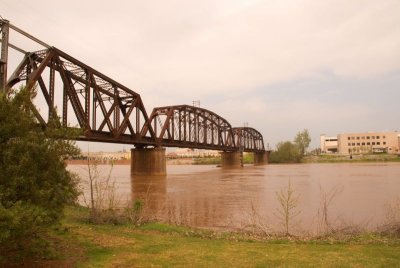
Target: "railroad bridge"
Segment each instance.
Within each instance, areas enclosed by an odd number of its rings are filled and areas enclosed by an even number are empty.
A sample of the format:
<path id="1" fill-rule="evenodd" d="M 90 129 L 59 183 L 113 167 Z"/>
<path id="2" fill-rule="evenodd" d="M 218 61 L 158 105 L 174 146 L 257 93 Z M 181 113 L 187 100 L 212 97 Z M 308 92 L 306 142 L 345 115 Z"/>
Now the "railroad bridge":
<path id="1" fill-rule="evenodd" d="M 222 167 L 242 166 L 242 152 L 254 152 L 254 164 L 258 165 L 268 163 L 268 153 L 265 149 L 263 138 L 260 132 L 253 128 L 247 127 L 232 127 L 228 121 L 216 113 L 203 108 L 186 105 L 177 105 L 153 108 L 152 114 L 148 115 L 139 94 L 55 47 L 50 46 L 15 26 L 6 20 L 0 20 L 1 28 L 1 38 L 0 89 L 6 91 L 21 84 L 30 90 L 37 88 L 37 93 L 44 103 L 39 109 L 32 104 L 32 110 L 39 124 L 46 127 L 50 120 L 59 120 L 58 125 L 63 128 L 77 128 L 81 130 L 77 140 L 125 144 L 133 145 L 131 170 L 133 174 L 141 174 L 162 175 L 166 173 L 165 147 L 178 147 L 217 150 L 221 151 L 222 161 Z M 42 50 L 29 52 L 9 42 L 10 29 L 42 46 Z M 7 73 L 9 47 L 23 54 L 23 59 L 9 77 Z M 62 114 L 58 115 L 57 107 L 61 109 Z"/>

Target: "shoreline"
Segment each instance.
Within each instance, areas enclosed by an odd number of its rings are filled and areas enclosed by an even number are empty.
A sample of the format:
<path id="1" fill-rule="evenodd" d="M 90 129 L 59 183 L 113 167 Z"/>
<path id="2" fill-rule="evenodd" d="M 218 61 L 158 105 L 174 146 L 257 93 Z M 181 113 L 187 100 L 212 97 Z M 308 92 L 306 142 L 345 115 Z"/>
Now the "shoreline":
<path id="1" fill-rule="evenodd" d="M 336 156 L 333 158 L 313 158 L 311 159 L 307 157 L 298 163 L 268 163 L 268 165 L 276 165 L 311 164 L 329 164 L 352 163 L 356 164 L 365 163 L 400 163 L 400 157 L 395 156 L 390 158 L 359 158 L 347 159 L 344 157 L 340 157 Z M 212 158 L 198 161 L 197 159 L 191 158 L 182 158 L 180 159 L 167 159 L 166 164 L 169 165 L 218 165 L 219 163 L 216 159 Z M 96 163 L 99 165 L 131 165 L 131 160 L 125 159 L 123 160 L 98 160 Z M 72 159 L 74 160 L 65 160 L 67 165 L 86 165 L 88 164 L 87 160 Z M 244 163 L 247 164 L 253 164 L 251 163 Z"/>
<path id="2" fill-rule="evenodd" d="M 99 165 L 111 165 L 109 164 L 118 165 L 130 165 L 132 160 L 128 159 L 121 159 L 119 160 L 96 160 L 95 163 Z M 180 159 L 167 159 L 167 162 L 166 160 L 167 165 L 194 165 L 195 161 L 191 158 L 184 158 Z M 75 159 L 69 159 L 64 162 L 68 165 L 85 165 L 89 164 L 87 160 Z"/>

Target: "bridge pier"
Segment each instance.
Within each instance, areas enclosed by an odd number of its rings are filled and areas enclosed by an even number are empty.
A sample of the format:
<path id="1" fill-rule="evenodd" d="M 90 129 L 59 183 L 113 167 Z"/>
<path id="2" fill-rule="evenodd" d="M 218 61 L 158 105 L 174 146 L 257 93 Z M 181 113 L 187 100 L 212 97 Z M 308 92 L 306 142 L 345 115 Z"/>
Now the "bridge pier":
<path id="1" fill-rule="evenodd" d="M 225 152 L 221 152 L 221 165 L 223 168 L 228 167 L 243 167 L 243 153 L 239 151 L 223 151 Z"/>
<path id="2" fill-rule="evenodd" d="M 166 165 L 165 148 L 132 148 L 131 151 L 131 175 L 161 175 L 166 176 Z"/>
<path id="3" fill-rule="evenodd" d="M 255 152 L 254 155 L 254 165 L 264 165 L 268 164 L 269 160 L 269 155 L 270 151 L 264 151 L 262 152 Z"/>

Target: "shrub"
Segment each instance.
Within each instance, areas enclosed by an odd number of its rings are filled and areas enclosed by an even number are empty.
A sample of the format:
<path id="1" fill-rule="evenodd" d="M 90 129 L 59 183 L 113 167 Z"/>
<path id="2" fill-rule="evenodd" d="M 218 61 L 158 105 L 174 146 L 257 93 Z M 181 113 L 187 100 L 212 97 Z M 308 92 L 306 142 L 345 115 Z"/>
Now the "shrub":
<path id="1" fill-rule="evenodd" d="M 39 125 L 35 118 L 31 101 L 34 95 L 22 88 L 18 93 L 0 95 L 0 224 L 0 248 L 26 249 L 30 241 L 38 238 L 47 231 L 50 226 L 59 222 L 63 214 L 64 206 L 74 201 L 77 196 L 76 177 L 66 170 L 65 158 L 77 154 L 78 150 L 73 143 L 59 138 L 68 138 L 68 132 L 51 127 L 57 123 L 50 122 L 47 128 Z"/>

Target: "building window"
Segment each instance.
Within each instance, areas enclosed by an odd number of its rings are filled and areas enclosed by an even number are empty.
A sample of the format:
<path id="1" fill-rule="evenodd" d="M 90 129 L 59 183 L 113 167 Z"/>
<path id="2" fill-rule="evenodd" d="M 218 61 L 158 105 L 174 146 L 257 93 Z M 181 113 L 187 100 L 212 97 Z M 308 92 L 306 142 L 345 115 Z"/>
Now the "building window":
<path id="1" fill-rule="evenodd" d="M 363 142 L 362 145 L 365 145 L 365 142 Z"/>
<path id="2" fill-rule="evenodd" d="M 351 137 L 352 140 L 356 139 L 354 138 L 356 137 Z"/>
<path id="3" fill-rule="evenodd" d="M 383 140 L 384 139 L 387 137 L 383 136 Z"/>
<path id="4" fill-rule="evenodd" d="M 370 139 L 370 136 L 367 136 L 367 139 Z"/>
<path id="5" fill-rule="evenodd" d="M 350 137 L 348 137 L 348 140 L 350 140 Z"/>
<path id="6" fill-rule="evenodd" d="M 386 142 L 383 142 L 383 145 L 386 145 Z"/>
<path id="7" fill-rule="evenodd" d="M 357 140 L 361 139 L 359 138 L 361 137 L 357 137 Z"/>
<path id="8" fill-rule="evenodd" d="M 352 146 L 355 146 L 355 143 L 352 143 Z"/>
<path id="9" fill-rule="evenodd" d="M 376 139 L 380 139 L 380 136 L 376 136 Z"/>
<path id="10" fill-rule="evenodd" d="M 370 137 L 373 139 L 375 139 L 375 136 Z"/>
<path id="11" fill-rule="evenodd" d="M 367 142 L 367 145 L 370 145 L 370 142 Z"/>
<path id="12" fill-rule="evenodd" d="M 372 145 L 375 145 L 375 142 L 372 142 Z"/>
<path id="13" fill-rule="evenodd" d="M 380 142 L 377 142 L 377 145 L 380 145 Z"/>
<path id="14" fill-rule="evenodd" d="M 357 146 L 360 146 L 360 143 L 357 143 Z"/>

